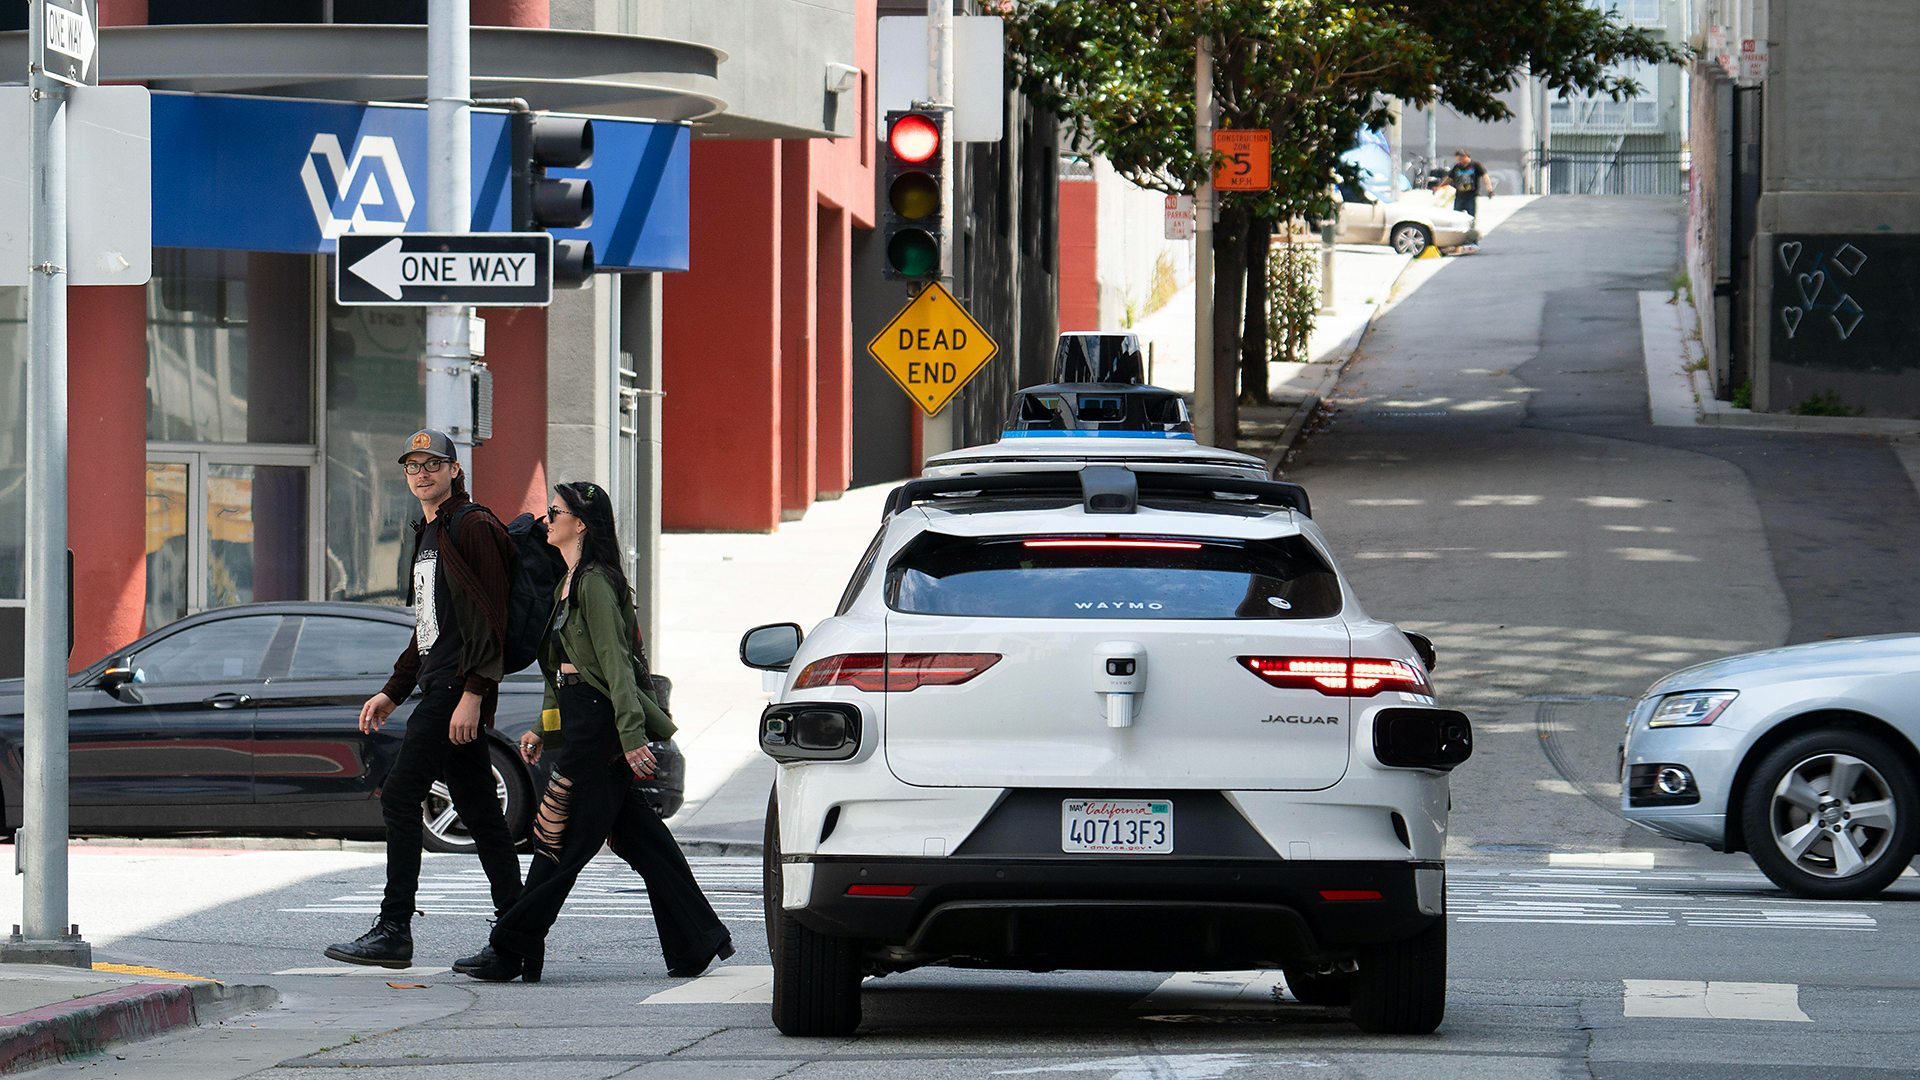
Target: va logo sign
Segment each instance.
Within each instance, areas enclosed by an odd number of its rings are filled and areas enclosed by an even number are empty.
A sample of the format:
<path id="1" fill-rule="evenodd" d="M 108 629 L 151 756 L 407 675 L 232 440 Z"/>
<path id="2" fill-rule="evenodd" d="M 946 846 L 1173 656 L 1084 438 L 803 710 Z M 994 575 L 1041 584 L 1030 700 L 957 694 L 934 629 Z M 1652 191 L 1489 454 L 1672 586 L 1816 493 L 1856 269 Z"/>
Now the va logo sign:
<path id="1" fill-rule="evenodd" d="M 321 132 L 314 137 L 301 170 L 301 179 L 323 239 L 333 240 L 346 233 L 402 234 L 417 203 L 393 137 L 367 135 L 356 142 L 350 160 L 344 152 L 337 135 Z"/>

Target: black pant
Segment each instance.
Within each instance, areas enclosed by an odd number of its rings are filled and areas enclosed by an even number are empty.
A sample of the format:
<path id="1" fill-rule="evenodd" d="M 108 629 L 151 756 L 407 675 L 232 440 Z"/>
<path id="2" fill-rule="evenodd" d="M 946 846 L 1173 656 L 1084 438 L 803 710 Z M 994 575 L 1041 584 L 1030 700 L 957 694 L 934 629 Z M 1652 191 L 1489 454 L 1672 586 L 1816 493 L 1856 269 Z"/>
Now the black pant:
<path id="1" fill-rule="evenodd" d="M 700 965 L 712 957 L 730 936 L 702 892 L 676 842 L 649 803 L 622 757 L 606 758 L 597 752 L 582 762 L 579 754 L 562 753 L 535 825 L 536 853 L 521 900 L 500 917 L 490 939 L 496 951 L 523 957 L 537 954 L 581 872 L 606 843 L 644 879 L 667 966 L 671 969 Z M 611 708 L 606 699 L 586 685 L 561 689 L 562 730 L 571 751 L 590 734 L 594 744 L 611 728 Z"/>
<path id="2" fill-rule="evenodd" d="M 414 912 L 420 872 L 423 831 L 422 803 L 435 780 L 444 778 L 453 803 L 472 838 L 490 885 L 496 911 L 511 907 L 521 894 L 519 864 L 493 781 L 486 731 L 472 742 L 457 746 L 449 740 L 450 720 L 464 690 L 457 679 L 427 689 L 409 717 L 398 758 L 384 785 L 381 796 L 387 845 L 387 883 L 381 907 L 381 916 L 406 925 Z"/>
<path id="3" fill-rule="evenodd" d="M 1455 192 L 1453 210 L 1463 212 L 1471 216 L 1476 216 L 1477 192 L 1461 190 Z"/>

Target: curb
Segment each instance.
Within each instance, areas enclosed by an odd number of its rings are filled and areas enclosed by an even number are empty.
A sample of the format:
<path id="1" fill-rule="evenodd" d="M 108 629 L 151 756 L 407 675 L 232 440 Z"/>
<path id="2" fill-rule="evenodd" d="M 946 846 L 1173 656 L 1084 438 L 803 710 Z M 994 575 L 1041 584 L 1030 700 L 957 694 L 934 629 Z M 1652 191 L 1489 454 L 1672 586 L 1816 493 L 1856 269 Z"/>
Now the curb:
<path id="1" fill-rule="evenodd" d="M 0 1018 L 0 1073 L 13 1073 L 58 1060 L 101 1052 L 112 1046 L 149 1039 L 178 1028 L 216 1022 L 243 1012 L 265 1007 L 278 1000 L 278 992 L 266 986 L 229 986 L 210 982 L 193 985 L 137 983 Z"/>

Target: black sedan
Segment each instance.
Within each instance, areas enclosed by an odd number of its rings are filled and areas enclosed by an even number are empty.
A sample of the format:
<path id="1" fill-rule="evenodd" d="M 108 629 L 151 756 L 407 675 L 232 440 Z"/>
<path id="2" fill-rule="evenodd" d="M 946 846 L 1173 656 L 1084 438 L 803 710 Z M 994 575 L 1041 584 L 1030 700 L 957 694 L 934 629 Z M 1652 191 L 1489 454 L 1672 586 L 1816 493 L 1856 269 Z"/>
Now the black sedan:
<path id="1" fill-rule="evenodd" d="M 295 602 L 228 607 L 193 615 L 160 628 L 113 657 L 95 663 L 70 679 L 70 816 L 73 835 L 297 835 L 377 839 L 383 831 L 378 792 L 398 753 L 411 703 L 403 703 L 382 731 L 363 736 L 356 723 L 361 703 L 381 689 L 414 626 L 409 609 L 373 604 Z M 487 734 L 499 797 L 517 840 L 527 837 L 535 794 L 545 786 L 545 768 L 530 768 L 518 757 L 513 742 L 539 720 L 543 688 L 536 668 L 503 680 L 495 728 Z M 0 830 L 9 834 L 21 825 L 23 683 L 0 680 Z M 460 852 L 473 848 L 442 784 L 437 784 L 423 807 L 428 850 Z M 663 818 L 679 810 L 684 790 L 684 759 L 672 742 L 654 744 L 661 774 L 646 787 Z"/>

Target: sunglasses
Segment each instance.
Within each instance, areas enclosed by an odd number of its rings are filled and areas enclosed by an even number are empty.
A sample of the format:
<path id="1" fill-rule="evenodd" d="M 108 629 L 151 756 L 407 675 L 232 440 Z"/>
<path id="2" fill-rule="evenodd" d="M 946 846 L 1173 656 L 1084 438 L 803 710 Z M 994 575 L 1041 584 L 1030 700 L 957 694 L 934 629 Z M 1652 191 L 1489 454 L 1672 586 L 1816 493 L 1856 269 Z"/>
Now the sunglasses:
<path id="1" fill-rule="evenodd" d="M 433 458 L 423 461 L 410 461 L 402 463 L 403 472 L 410 476 L 424 472 L 428 474 L 436 474 L 449 463 L 446 459 L 438 458 Z"/>
<path id="2" fill-rule="evenodd" d="M 577 517 L 580 516 L 557 505 L 549 505 L 547 508 L 547 513 L 549 520 L 562 514 Z"/>

